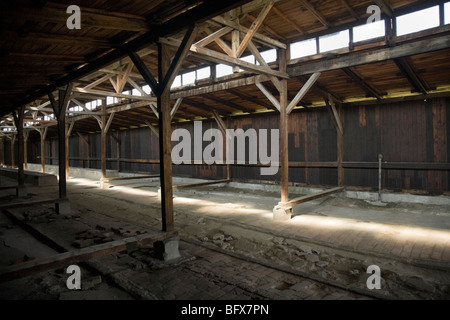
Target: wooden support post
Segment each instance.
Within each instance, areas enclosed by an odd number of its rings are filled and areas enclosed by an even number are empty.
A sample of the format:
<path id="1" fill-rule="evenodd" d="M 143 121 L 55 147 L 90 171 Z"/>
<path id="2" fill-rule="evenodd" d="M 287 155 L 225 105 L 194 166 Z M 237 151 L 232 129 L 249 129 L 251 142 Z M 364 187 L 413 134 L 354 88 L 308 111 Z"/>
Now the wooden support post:
<path id="1" fill-rule="evenodd" d="M 344 129 L 343 124 L 341 120 L 340 109 L 338 113 L 335 103 L 331 95 L 329 95 L 327 100 L 325 99 L 326 104 L 334 125 L 336 130 L 337 136 L 337 156 L 338 178 L 338 186 L 341 187 L 344 185 L 344 170 L 343 166 L 344 150 L 344 138 L 343 140 L 344 133 Z"/>
<path id="2" fill-rule="evenodd" d="M 48 127 L 43 128 L 36 129 L 34 129 L 40 133 L 40 148 L 41 166 L 41 172 L 44 173 L 45 173 L 45 144 L 46 136 L 48 131 Z"/>
<path id="3" fill-rule="evenodd" d="M 161 198 L 162 218 L 162 227 L 163 231 L 170 231 L 174 229 L 173 204 L 172 173 L 171 144 L 171 118 L 170 113 L 171 109 L 170 102 L 170 84 L 158 97 L 159 129 L 160 161 Z M 164 79 L 169 69 L 170 63 L 170 53 L 169 48 L 165 45 L 159 45 L 159 79 Z"/>
<path id="4" fill-rule="evenodd" d="M 280 165 L 281 187 L 281 202 L 287 202 L 289 197 L 288 187 L 289 183 L 289 167 L 288 144 L 288 101 L 287 84 L 287 80 L 282 79 L 280 82 L 281 89 L 280 94 L 280 123 L 279 127 L 280 133 Z M 279 50 L 279 60 L 280 70 L 284 72 L 286 71 L 286 50 Z"/>
<path id="5" fill-rule="evenodd" d="M 195 39 L 197 33 L 197 29 L 194 25 L 190 25 L 173 59 L 172 60 L 168 45 L 158 43 L 158 83 L 141 59 L 136 53 L 131 53 L 130 57 L 138 70 L 157 97 L 159 132 L 160 165 L 161 199 L 162 227 L 163 231 L 170 231 L 174 229 L 173 201 L 172 178 L 171 138 L 171 117 L 170 94 L 170 88 L 174 79 L 177 74 Z"/>
<path id="6" fill-rule="evenodd" d="M 4 136 L 0 137 L 0 166 L 4 166 L 4 137 L 2 137 Z"/>
<path id="7" fill-rule="evenodd" d="M 65 173 L 66 179 L 69 179 L 69 137 L 70 135 L 69 130 L 70 126 L 67 115 L 65 117 L 65 127 L 64 125 L 65 131 Z"/>
<path id="8" fill-rule="evenodd" d="M 27 170 L 28 170 L 28 159 L 27 148 L 28 144 L 29 132 L 28 130 L 24 130 L 24 169 Z"/>
<path id="9" fill-rule="evenodd" d="M 102 113 L 101 118 L 101 179 L 102 181 L 106 179 L 106 136 L 107 132 L 106 127 L 107 123 L 106 112 L 106 100 L 102 98 L 101 113 Z"/>
<path id="10" fill-rule="evenodd" d="M 58 152 L 59 178 L 59 195 L 60 199 L 67 199 L 66 171 L 66 128 L 66 115 L 65 117 L 67 106 L 68 106 L 73 85 L 70 82 L 67 86 L 66 90 L 59 90 L 59 99 L 57 104 L 52 93 L 50 91 L 48 94 L 54 113 L 57 118 L 58 122 L 58 140 L 59 148 Z"/>
<path id="11" fill-rule="evenodd" d="M 338 130 L 337 133 L 337 152 L 338 172 L 338 186 L 343 188 L 344 184 L 344 170 L 343 166 L 344 154 L 344 131 L 342 130 L 343 131 Z"/>
<path id="12" fill-rule="evenodd" d="M 12 134 L 12 136 L 10 138 L 11 143 L 10 147 L 10 151 L 11 157 L 10 155 L 11 161 L 11 167 L 14 168 L 15 166 L 15 155 L 14 157 L 15 151 L 14 146 L 16 138 L 16 134 Z"/>
<path id="13" fill-rule="evenodd" d="M 23 123 L 25 107 L 23 106 L 16 111 L 13 111 L 13 116 L 15 123 L 17 131 L 18 139 L 18 156 L 17 160 L 18 164 L 18 184 L 19 188 L 25 186 L 24 163 L 24 130 Z"/>

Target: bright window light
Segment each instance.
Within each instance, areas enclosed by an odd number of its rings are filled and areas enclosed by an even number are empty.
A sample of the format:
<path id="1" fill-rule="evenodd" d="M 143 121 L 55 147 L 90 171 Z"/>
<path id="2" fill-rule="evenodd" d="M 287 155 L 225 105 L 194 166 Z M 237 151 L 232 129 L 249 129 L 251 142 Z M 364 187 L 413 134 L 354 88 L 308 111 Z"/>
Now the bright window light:
<path id="1" fill-rule="evenodd" d="M 176 76 L 171 87 L 173 88 L 180 87 L 181 85 L 181 75 L 177 75 L 179 76 Z"/>
<path id="2" fill-rule="evenodd" d="M 135 89 L 132 90 L 132 95 L 139 96 L 141 96 L 142 95 L 139 90 Z"/>
<path id="3" fill-rule="evenodd" d="M 400 36 L 424 30 L 440 26 L 439 25 L 439 6 L 433 7 L 415 12 L 398 17 L 396 21 L 397 23 L 397 36 Z"/>
<path id="4" fill-rule="evenodd" d="M 92 110 L 92 106 L 91 102 L 89 102 L 85 104 L 85 106 L 88 110 Z"/>
<path id="5" fill-rule="evenodd" d="M 185 85 L 194 84 L 196 79 L 196 72 L 194 71 L 190 72 L 189 72 L 182 75 L 182 84 Z"/>
<path id="6" fill-rule="evenodd" d="M 250 63 L 255 64 L 255 57 L 252 55 L 248 55 L 250 56 L 241 57 L 240 60 Z"/>
<path id="7" fill-rule="evenodd" d="M 204 68 L 203 68 L 196 70 L 196 76 L 197 80 L 209 78 L 211 74 L 211 70 L 210 67 L 206 67 Z"/>
<path id="8" fill-rule="evenodd" d="M 444 8 L 444 15 L 445 17 L 444 22 L 445 24 L 449 24 L 450 22 L 450 2 L 446 2 L 448 3 L 445 3 Z"/>
<path id="9" fill-rule="evenodd" d="M 316 38 L 312 39 L 311 39 L 299 42 L 293 43 L 290 45 L 290 51 L 291 59 L 301 58 L 304 57 L 317 54 Z"/>
<path id="10" fill-rule="evenodd" d="M 151 93 L 151 89 L 149 85 L 146 85 L 142 87 L 142 89 L 145 93 L 149 95 Z"/>
<path id="11" fill-rule="evenodd" d="M 382 20 L 380 21 L 363 25 L 353 28 L 353 37 L 354 37 L 353 41 L 355 42 L 364 41 L 376 38 L 385 36 L 385 22 L 386 21 Z"/>
<path id="12" fill-rule="evenodd" d="M 275 62 L 277 59 L 277 53 L 275 49 L 270 49 L 272 50 L 266 50 L 268 51 L 261 52 L 261 55 L 267 64 L 268 63 Z"/>
<path id="13" fill-rule="evenodd" d="M 345 30 L 340 32 L 329 35 L 326 35 L 319 38 L 319 44 L 320 52 L 325 52 L 347 47 L 349 46 L 349 30 Z"/>
<path id="14" fill-rule="evenodd" d="M 216 64 L 216 75 L 218 78 L 221 77 L 228 75 L 233 74 L 233 68 L 230 66 L 222 64 L 218 64 L 217 66 Z"/>

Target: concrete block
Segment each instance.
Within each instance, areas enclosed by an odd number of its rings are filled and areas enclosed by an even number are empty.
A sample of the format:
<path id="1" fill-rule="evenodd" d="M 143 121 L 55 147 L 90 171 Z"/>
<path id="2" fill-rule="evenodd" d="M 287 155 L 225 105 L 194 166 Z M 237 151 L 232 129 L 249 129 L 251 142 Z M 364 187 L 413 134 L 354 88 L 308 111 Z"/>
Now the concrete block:
<path id="1" fill-rule="evenodd" d="M 28 192 L 26 186 L 19 186 L 16 190 L 16 196 L 20 198 L 20 197 L 24 197 L 28 196 Z"/>
<path id="2" fill-rule="evenodd" d="M 278 205 L 274 207 L 273 212 L 273 220 L 279 221 L 283 221 L 290 220 L 292 217 L 292 207 L 285 207 Z"/>
<path id="3" fill-rule="evenodd" d="M 58 214 L 63 215 L 70 215 L 71 213 L 71 206 L 69 201 L 67 200 L 63 201 L 61 201 L 55 204 L 55 209 Z"/>
<path id="4" fill-rule="evenodd" d="M 154 249 L 156 258 L 161 260 L 168 261 L 179 258 L 181 256 L 179 250 L 179 237 L 168 239 L 162 241 L 158 241 L 154 243 Z"/>

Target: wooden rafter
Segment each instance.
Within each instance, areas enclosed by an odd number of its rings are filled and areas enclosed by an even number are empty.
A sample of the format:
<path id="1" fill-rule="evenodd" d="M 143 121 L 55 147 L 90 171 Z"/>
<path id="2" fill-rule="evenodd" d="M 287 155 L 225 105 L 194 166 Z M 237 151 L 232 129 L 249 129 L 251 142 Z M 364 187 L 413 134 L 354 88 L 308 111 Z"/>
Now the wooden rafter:
<path id="1" fill-rule="evenodd" d="M 305 32 L 302 27 L 299 26 L 297 22 L 288 17 L 288 16 L 275 6 L 273 6 L 272 10 L 280 17 L 284 20 L 286 21 L 300 33 L 300 34 L 304 34 Z"/>
<path id="2" fill-rule="evenodd" d="M 370 95 L 378 99 L 379 101 L 382 97 L 382 93 L 380 92 L 366 81 L 359 75 L 357 74 L 349 68 L 343 68 L 342 70 L 348 77 L 354 81 Z"/>
<path id="3" fill-rule="evenodd" d="M 256 85 L 258 88 L 267 98 L 273 105 L 275 107 L 276 107 L 279 112 L 280 110 L 280 103 L 277 98 L 276 99 L 268 89 L 261 83 L 256 83 Z"/>
<path id="4" fill-rule="evenodd" d="M 414 87 L 416 91 L 420 92 L 424 94 L 427 94 L 430 89 L 427 83 L 416 73 L 411 65 L 408 60 L 409 59 L 403 58 L 399 58 L 401 59 L 394 59 L 394 61 L 403 74 Z"/>
<path id="5" fill-rule="evenodd" d="M 218 96 L 212 95 L 204 95 L 205 98 L 215 102 L 232 108 L 240 111 L 248 113 L 250 112 L 248 109 L 241 106 L 231 101 L 224 99 L 216 97 Z"/>
<path id="6" fill-rule="evenodd" d="M 287 107 L 287 114 L 291 113 L 292 111 L 296 106 L 303 98 L 314 84 L 320 76 L 321 74 L 322 73 L 318 72 L 312 75 L 292 100 Z"/>
<path id="7" fill-rule="evenodd" d="M 249 43 L 255 35 L 257 31 L 270 11 L 273 6 L 273 2 L 271 1 L 267 3 L 251 26 L 247 32 L 240 45 L 237 51 L 237 57 L 240 57 L 246 49 Z"/>
<path id="8" fill-rule="evenodd" d="M 301 4 L 317 18 L 324 26 L 328 28 L 332 26 L 330 24 L 322 14 L 318 12 L 316 8 L 307 0 L 299 0 Z"/>
<path id="9" fill-rule="evenodd" d="M 255 40 L 262 43 L 274 48 L 281 48 L 285 49 L 287 48 L 286 44 L 256 32 L 253 36 Z M 220 24 L 218 25 L 229 26 L 241 32 L 246 34 L 250 30 L 249 29 L 239 24 L 234 21 L 231 21 L 227 20 L 220 16 L 218 16 L 214 18 L 210 21 Z"/>
<path id="10" fill-rule="evenodd" d="M 139 96 L 123 94 L 118 93 L 99 90 L 89 89 L 77 88 L 73 88 L 73 92 L 75 92 L 85 94 L 90 94 L 95 96 L 99 96 L 108 97 L 108 96 L 112 97 L 123 98 L 133 100 L 155 101 L 156 101 L 156 98 L 147 96 Z"/>

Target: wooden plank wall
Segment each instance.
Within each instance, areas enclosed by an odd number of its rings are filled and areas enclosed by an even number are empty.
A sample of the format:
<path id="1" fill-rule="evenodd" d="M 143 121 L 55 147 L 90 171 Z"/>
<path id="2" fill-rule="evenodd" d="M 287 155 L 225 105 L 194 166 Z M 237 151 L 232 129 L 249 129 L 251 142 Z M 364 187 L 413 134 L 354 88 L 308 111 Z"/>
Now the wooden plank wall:
<path id="1" fill-rule="evenodd" d="M 441 98 L 433 100 L 403 102 L 371 106 L 344 107 L 342 121 L 345 127 L 344 142 L 344 162 L 378 162 L 378 154 L 383 154 L 384 160 L 390 162 L 448 163 L 450 159 L 450 98 Z M 336 132 L 328 112 L 323 108 L 297 110 L 289 116 L 289 162 L 333 162 L 337 160 Z M 435 193 L 450 191 L 450 170 L 383 170 L 383 187 L 392 190 L 423 190 Z M 121 131 L 122 147 L 122 158 L 128 159 L 159 160 L 158 138 L 147 127 Z M 318 186 L 337 186 L 337 168 L 290 168 L 290 182 Z M 231 118 L 226 120 L 230 129 L 278 129 L 278 115 L 274 113 Z M 344 185 L 376 190 L 378 186 L 378 169 L 345 168 Z M 226 166 L 188 165 L 173 166 L 174 175 L 214 179 L 226 179 Z M 232 166 L 232 178 L 243 181 L 252 180 L 262 180 L 275 183 L 279 182 L 279 175 L 271 176 L 261 176 L 259 167 Z M 122 171 L 158 173 L 159 165 L 154 164 L 122 162 Z M 70 157 L 87 158 L 87 147 L 74 133 L 70 139 Z M 91 146 L 91 157 L 100 159 L 100 134 L 92 134 L 89 138 Z M 108 134 L 107 158 L 116 158 L 116 141 Z M 174 125 L 173 129 L 184 128 L 193 134 L 194 126 L 193 122 Z M 30 162 L 39 162 L 37 158 L 39 148 L 29 148 Z M 203 121 L 203 132 L 210 128 L 218 128 L 215 120 Z M 57 143 L 53 140 L 51 149 L 46 145 L 47 156 L 57 155 Z M 100 169 L 100 161 L 91 160 L 90 167 Z M 108 161 L 108 169 L 117 169 L 117 161 Z M 82 166 L 82 161 L 71 159 L 71 165 Z M 5 145 L 5 160 L 7 160 L 9 150 L 7 141 Z M 210 143 L 204 141 L 203 148 Z"/>

